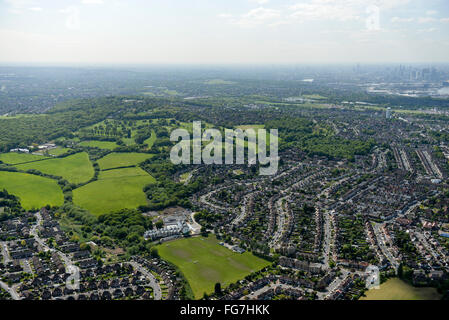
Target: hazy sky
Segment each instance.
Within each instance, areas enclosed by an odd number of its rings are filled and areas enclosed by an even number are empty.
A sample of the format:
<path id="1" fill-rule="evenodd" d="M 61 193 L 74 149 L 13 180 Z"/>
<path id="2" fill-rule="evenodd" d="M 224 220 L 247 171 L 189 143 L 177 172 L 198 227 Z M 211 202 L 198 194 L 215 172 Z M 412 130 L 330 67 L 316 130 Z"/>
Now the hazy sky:
<path id="1" fill-rule="evenodd" d="M 230 0 L 61 0 L 0 0 L 0 63 L 10 62 L 83 63 L 192 63 L 196 64 L 233 63 L 385 62 L 449 62 L 449 1 L 445 0 Z"/>

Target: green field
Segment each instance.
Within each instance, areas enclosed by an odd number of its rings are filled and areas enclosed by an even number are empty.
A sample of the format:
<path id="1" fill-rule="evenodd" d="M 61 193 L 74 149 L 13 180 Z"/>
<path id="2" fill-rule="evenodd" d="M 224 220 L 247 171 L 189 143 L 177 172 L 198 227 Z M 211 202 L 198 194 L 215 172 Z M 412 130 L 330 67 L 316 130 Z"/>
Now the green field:
<path id="1" fill-rule="evenodd" d="M 126 146 L 128 146 L 136 144 L 134 139 L 132 138 L 124 138 L 122 139 Z"/>
<path id="2" fill-rule="evenodd" d="M 144 143 L 148 145 L 148 149 L 152 149 L 151 148 L 155 142 L 157 138 L 156 134 L 154 130 L 152 130 L 151 137 L 145 140 Z"/>
<path id="3" fill-rule="evenodd" d="M 403 281 L 397 278 L 392 278 L 385 282 L 386 283 L 381 284 L 380 289 L 371 289 L 365 293 L 366 297 L 362 297 L 361 300 L 437 300 L 441 299 L 441 295 L 439 294 L 435 288 L 420 288 L 414 287 Z"/>
<path id="4" fill-rule="evenodd" d="M 78 184 L 90 180 L 94 174 L 94 170 L 87 153 L 82 152 L 63 158 L 59 158 L 33 162 L 16 166 L 18 169 L 23 170 L 35 169 L 47 174 L 58 176 L 62 177 L 72 183 Z"/>
<path id="5" fill-rule="evenodd" d="M 242 125 L 235 127 L 238 129 L 245 130 L 250 129 L 254 129 L 257 133 L 257 129 L 262 129 L 266 126 L 262 125 L 252 124 L 254 125 L 249 124 L 251 125 Z"/>
<path id="6" fill-rule="evenodd" d="M 103 170 L 117 168 L 132 166 L 138 165 L 140 163 L 152 157 L 154 155 L 143 153 L 111 153 L 104 157 L 98 160 L 99 167 Z"/>
<path id="7" fill-rule="evenodd" d="M 324 100 L 328 98 L 327 97 L 317 94 L 310 94 L 308 95 L 306 94 L 302 96 L 302 97 L 310 99 L 320 100 Z"/>
<path id="8" fill-rule="evenodd" d="M 180 180 L 179 178 L 180 183 L 185 183 L 189 177 L 191 173 L 192 172 L 188 172 L 184 173 L 180 175 Z"/>
<path id="9" fill-rule="evenodd" d="M 20 198 L 21 205 L 27 210 L 30 210 L 34 208 L 39 209 L 48 204 L 54 206 L 62 205 L 64 200 L 62 192 L 59 186 L 55 180 L 33 175 L 23 173 L 11 172 L 6 172 L 0 171 L 0 189 L 5 189 L 10 193 L 15 195 Z"/>
<path id="10" fill-rule="evenodd" d="M 29 162 L 39 160 L 45 159 L 48 158 L 40 155 L 36 155 L 24 153 L 19 153 L 11 152 L 9 153 L 4 153 L 0 154 L 0 161 L 7 164 L 11 164 L 11 165 Z"/>
<path id="11" fill-rule="evenodd" d="M 202 237 L 186 238 L 164 243 L 156 247 L 159 253 L 162 258 L 176 265 L 183 273 L 190 285 L 192 289 L 196 299 L 202 298 L 204 292 L 209 293 L 213 292 L 215 283 L 220 282 L 223 287 L 242 279 L 249 274 L 259 270 L 271 264 L 267 261 L 259 258 L 247 252 L 240 254 L 234 252 L 218 244 L 219 242 L 213 235 L 206 238 Z"/>
<path id="12" fill-rule="evenodd" d="M 120 210 L 126 208 L 136 208 L 147 203 L 146 196 L 143 190 L 144 186 L 155 182 L 155 179 L 140 168 L 126 168 L 104 171 L 100 171 L 99 180 L 86 185 L 73 191 L 73 199 L 74 203 L 88 210 L 92 213 L 97 215 Z"/>
<path id="13" fill-rule="evenodd" d="M 55 156 L 59 156 L 64 154 L 72 150 L 73 149 L 68 148 L 64 148 L 58 147 L 57 148 L 49 150 L 48 153 L 49 154 Z"/>
<path id="14" fill-rule="evenodd" d="M 231 81 L 229 81 L 221 79 L 213 79 L 211 80 L 207 80 L 203 83 L 209 85 L 226 85 L 235 84 L 235 82 Z"/>
<path id="15" fill-rule="evenodd" d="M 80 146 L 85 147 L 89 147 L 103 149 L 112 150 L 118 147 L 118 146 L 115 142 L 105 141 L 100 141 L 92 140 L 90 141 L 84 141 L 79 144 Z"/>

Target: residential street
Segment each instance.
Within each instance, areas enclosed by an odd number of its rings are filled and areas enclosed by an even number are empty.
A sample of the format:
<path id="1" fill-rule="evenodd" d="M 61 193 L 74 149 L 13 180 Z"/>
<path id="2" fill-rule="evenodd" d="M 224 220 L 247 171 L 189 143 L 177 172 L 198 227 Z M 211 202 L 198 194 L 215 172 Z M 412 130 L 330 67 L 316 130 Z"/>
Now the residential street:
<path id="1" fill-rule="evenodd" d="M 161 300 L 162 298 L 162 293 L 161 288 L 157 280 L 152 273 L 148 271 L 148 270 L 138 263 L 134 261 L 130 261 L 129 264 L 131 265 L 143 274 L 149 279 L 150 279 L 150 285 L 153 289 L 154 295 L 154 299 L 157 300 Z"/>

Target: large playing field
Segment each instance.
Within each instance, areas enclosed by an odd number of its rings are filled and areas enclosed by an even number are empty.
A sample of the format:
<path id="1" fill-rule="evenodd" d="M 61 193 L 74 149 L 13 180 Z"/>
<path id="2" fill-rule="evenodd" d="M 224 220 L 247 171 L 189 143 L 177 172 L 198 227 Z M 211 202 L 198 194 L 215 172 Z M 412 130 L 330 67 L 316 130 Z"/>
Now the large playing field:
<path id="1" fill-rule="evenodd" d="M 28 174 L 13 172 L 6 172 L 0 171 L 0 189 L 5 189 L 10 193 L 20 198 L 21 205 L 28 210 L 35 208 L 38 209 L 49 204 L 55 206 L 62 205 L 64 200 L 62 192 L 56 181 L 54 180 L 38 176 Z"/>
<path id="2" fill-rule="evenodd" d="M 154 155 L 143 153 L 111 153 L 97 161 L 99 165 L 102 170 L 132 166 L 138 165 L 140 163 L 152 157 Z"/>
<path id="3" fill-rule="evenodd" d="M 47 158 L 43 156 L 24 153 L 19 153 L 11 152 L 9 153 L 4 153 L 0 154 L 0 161 L 4 163 L 13 165 L 23 163 L 39 160 L 45 159 Z"/>
<path id="4" fill-rule="evenodd" d="M 72 183 L 78 184 L 90 180 L 94 174 L 94 170 L 87 153 L 82 152 L 63 158 L 50 159 L 42 161 L 32 162 L 16 166 L 18 169 L 23 170 L 35 169 L 44 173 L 62 177 Z"/>
<path id="5" fill-rule="evenodd" d="M 271 264 L 267 261 L 259 258 L 247 252 L 242 254 L 236 253 L 218 244 L 218 241 L 213 235 L 206 238 L 202 237 L 187 238 L 164 243 L 156 247 L 159 253 L 162 258 L 176 265 L 184 274 L 192 289 L 196 299 L 201 298 L 205 292 L 209 293 L 213 292 L 215 283 L 220 282 L 223 287 L 242 279 L 249 274 L 253 272 L 261 269 Z"/>
<path id="6" fill-rule="evenodd" d="M 143 190 L 144 186 L 155 182 L 154 178 L 141 169 L 132 167 L 134 168 L 129 168 L 101 171 L 99 176 L 99 180 L 86 185 L 73 191 L 73 199 L 74 203 L 89 210 L 91 213 L 99 215 L 100 214 L 114 211 L 118 211 L 125 208 L 136 208 L 147 203 L 146 196 Z"/>
<path id="7" fill-rule="evenodd" d="M 372 289 L 366 292 L 366 297 L 362 297 L 361 300 L 437 300 L 441 299 L 441 295 L 439 294 L 435 288 L 418 288 L 414 287 L 403 281 L 397 278 L 392 278 L 385 282 L 386 283 L 381 284 L 380 289 Z"/>

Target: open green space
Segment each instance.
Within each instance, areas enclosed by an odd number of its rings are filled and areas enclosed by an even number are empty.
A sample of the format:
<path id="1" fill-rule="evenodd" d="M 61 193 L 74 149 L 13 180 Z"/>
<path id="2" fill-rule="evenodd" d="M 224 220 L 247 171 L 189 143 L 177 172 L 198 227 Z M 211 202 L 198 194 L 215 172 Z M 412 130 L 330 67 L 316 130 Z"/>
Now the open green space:
<path id="1" fill-rule="evenodd" d="M 251 124 L 247 125 L 240 125 L 235 128 L 243 130 L 252 129 L 256 130 L 259 129 L 263 129 L 264 127 L 263 123 L 262 125 L 254 124 Z"/>
<path id="2" fill-rule="evenodd" d="M 54 206 L 62 205 L 64 201 L 63 194 L 59 186 L 55 180 L 29 174 L 14 172 L 8 172 L 0 171 L 0 189 L 5 189 L 10 193 L 20 198 L 21 205 L 27 210 L 38 209 L 48 204 Z"/>
<path id="3" fill-rule="evenodd" d="M 184 183 L 188 180 L 190 175 L 191 175 L 191 172 L 186 172 L 180 175 L 180 180 L 179 178 L 180 183 Z"/>
<path id="4" fill-rule="evenodd" d="M 133 167 L 129 168 L 110 170 L 100 172 L 98 181 L 93 182 L 86 185 L 73 191 L 73 199 L 74 203 L 88 210 L 92 213 L 97 215 L 110 212 L 118 211 L 127 208 L 136 208 L 147 203 L 146 196 L 142 189 L 146 186 L 156 181 L 153 177 L 141 169 Z"/>
<path id="5" fill-rule="evenodd" d="M 118 146 L 115 142 L 107 141 L 103 141 L 91 140 L 89 141 L 84 141 L 79 144 L 80 146 L 85 147 L 89 147 L 103 149 L 112 150 L 118 147 Z"/>
<path id="6" fill-rule="evenodd" d="M 49 154 L 53 156 L 59 156 L 64 154 L 72 150 L 73 149 L 67 148 L 57 147 L 57 148 L 49 150 L 48 153 Z"/>
<path id="7" fill-rule="evenodd" d="M 156 134 L 154 130 L 152 130 L 151 135 L 151 137 L 145 140 L 143 143 L 148 145 L 148 149 L 150 149 L 153 145 L 155 142 L 157 138 Z"/>
<path id="8" fill-rule="evenodd" d="M 144 153 L 111 153 L 106 156 L 98 160 L 99 165 L 102 170 L 132 166 L 138 165 L 140 163 L 154 156 L 155 155 Z"/>
<path id="9" fill-rule="evenodd" d="M 407 283 L 397 278 L 392 278 L 381 284 L 379 289 L 371 289 L 365 293 L 366 297 L 362 297 L 361 300 L 440 300 L 441 296 L 435 288 L 425 287 L 414 287 Z"/>
<path id="10" fill-rule="evenodd" d="M 81 136 L 98 137 L 119 138 L 123 140 L 126 145 L 131 145 L 135 144 L 134 139 L 138 133 L 139 127 L 147 125 L 152 122 L 149 120 L 143 120 L 123 121 L 111 119 L 107 119 L 99 122 L 95 124 L 81 129 L 76 134 Z M 89 138 L 91 140 L 88 142 L 101 142 L 96 140 Z M 102 146 L 106 146 L 105 144 Z M 105 142 L 107 141 L 100 141 Z"/>
<path id="11" fill-rule="evenodd" d="M 136 143 L 134 139 L 132 138 L 124 138 L 122 139 L 126 146 L 135 145 Z"/>
<path id="12" fill-rule="evenodd" d="M 221 79 L 210 79 L 212 80 L 207 80 L 203 83 L 209 85 L 224 85 L 235 84 L 235 82 L 231 81 L 229 81 Z"/>
<path id="13" fill-rule="evenodd" d="M 28 163 L 16 166 L 18 169 L 23 170 L 35 169 L 43 173 L 62 177 L 72 183 L 78 184 L 90 180 L 94 174 L 94 170 L 87 153 L 82 152 L 63 158 L 58 158 Z"/>
<path id="14" fill-rule="evenodd" d="M 209 293 L 213 292 L 215 283 L 220 282 L 223 287 L 242 279 L 249 274 L 259 270 L 269 265 L 268 261 L 259 258 L 248 252 L 242 254 L 236 253 L 220 245 L 215 236 L 210 236 L 206 238 L 200 237 L 186 238 L 164 243 L 156 247 L 161 257 L 177 266 L 185 276 L 191 287 L 196 299 L 202 298 L 204 292 Z"/>
<path id="15" fill-rule="evenodd" d="M 0 161 L 6 164 L 11 164 L 11 165 L 29 162 L 33 161 L 46 159 L 47 157 L 41 155 L 37 155 L 26 153 L 21 153 L 11 152 L 9 153 L 4 153 L 0 154 Z"/>
<path id="16" fill-rule="evenodd" d="M 305 98 L 318 100 L 322 100 L 327 99 L 327 97 L 317 94 L 306 94 L 302 96 Z"/>
<path id="17" fill-rule="evenodd" d="M 164 92 L 162 93 L 166 93 L 164 94 L 171 96 L 179 95 L 179 93 L 175 90 L 166 89 L 162 91 Z"/>

